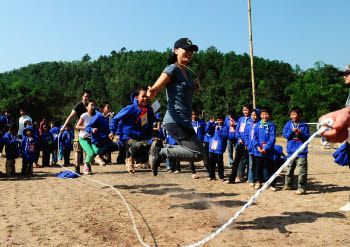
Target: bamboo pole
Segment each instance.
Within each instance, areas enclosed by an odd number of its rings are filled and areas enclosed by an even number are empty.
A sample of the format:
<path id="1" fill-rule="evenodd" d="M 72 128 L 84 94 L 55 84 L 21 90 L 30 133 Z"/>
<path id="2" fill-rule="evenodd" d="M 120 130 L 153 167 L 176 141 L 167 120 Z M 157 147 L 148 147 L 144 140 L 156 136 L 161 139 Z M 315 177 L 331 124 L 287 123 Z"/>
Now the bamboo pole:
<path id="1" fill-rule="evenodd" d="M 252 83 L 252 87 L 253 105 L 254 110 L 256 107 L 255 87 L 254 67 L 253 56 L 253 51 L 252 36 L 252 32 L 251 15 L 251 9 L 250 0 L 248 0 L 248 13 L 249 27 L 249 31 L 250 49 L 251 67 L 251 73 Z"/>

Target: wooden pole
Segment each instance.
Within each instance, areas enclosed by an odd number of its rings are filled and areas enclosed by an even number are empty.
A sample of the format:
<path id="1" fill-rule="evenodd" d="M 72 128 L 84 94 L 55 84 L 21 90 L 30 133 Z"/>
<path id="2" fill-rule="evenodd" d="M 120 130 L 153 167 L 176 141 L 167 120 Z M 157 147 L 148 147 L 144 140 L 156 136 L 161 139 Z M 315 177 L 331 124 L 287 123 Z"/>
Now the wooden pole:
<path id="1" fill-rule="evenodd" d="M 251 65 L 251 69 L 252 87 L 253 105 L 254 110 L 256 107 L 255 90 L 255 83 L 254 70 L 253 53 L 252 35 L 252 31 L 251 16 L 251 9 L 250 0 L 248 0 L 248 13 L 249 27 L 249 31 L 250 49 Z"/>

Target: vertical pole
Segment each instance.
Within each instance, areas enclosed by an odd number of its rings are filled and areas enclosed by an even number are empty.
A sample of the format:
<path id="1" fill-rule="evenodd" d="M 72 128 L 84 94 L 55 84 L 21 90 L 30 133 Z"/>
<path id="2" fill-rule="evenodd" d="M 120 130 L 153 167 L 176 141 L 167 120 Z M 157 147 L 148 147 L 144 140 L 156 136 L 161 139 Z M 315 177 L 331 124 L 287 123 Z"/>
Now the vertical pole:
<path id="1" fill-rule="evenodd" d="M 253 105 L 254 110 L 256 107 L 255 90 L 255 82 L 254 71 L 253 54 L 252 34 L 251 16 L 251 9 L 250 0 L 248 0 L 248 13 L 249 27 L 249 31 L 250 49 L 251 67 L 251 73 L 252 83 L 252 87 Z"/>

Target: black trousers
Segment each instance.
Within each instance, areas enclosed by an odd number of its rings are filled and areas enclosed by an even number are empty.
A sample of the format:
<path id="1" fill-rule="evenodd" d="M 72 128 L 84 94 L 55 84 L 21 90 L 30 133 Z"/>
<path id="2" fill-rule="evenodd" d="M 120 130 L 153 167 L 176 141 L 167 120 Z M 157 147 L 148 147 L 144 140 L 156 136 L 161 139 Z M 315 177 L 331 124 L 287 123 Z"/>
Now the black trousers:
<path id="1" fill-rule="evenodd" d="M 215 168 L 217 163 L 218 169 L 219 180 L 220 179 L 224 179 L 224 169 L 223 158 L 223 154 L 209 153 L 209 178 L 211 178 L 215 179 Z"/>
<path id="2" fill-rule="evenodd" d="M 26 176 L 24 175 L 32 176 L 33 174 L 33 162 L 31 161 L 22 161 L 22 166 L 21 175 L 22 175 Z"/>
<path id="3" fill-rule="evenodd" d="M 42 159 L 42 166 L 44 167 L 48 167 L 50 164 L 50 153 L 49 151 L 47 152 L 43 152 Z"/>
<path id="4" fill-rule="evenodd" d="M 65 166 L 70 165 L 70 155 L 71 151 L 66 149 L 64 149 L 64 164 Z"/>
<path id="5" fill-rule="evenodd" d="M 246 158 L 247 161 L 248 159 L 248 153 L 245 149 L 245 146 L 243 145 L 238 145 L 236 151 L 234 161 L 233 161 L 231 173 L 229 177 L 229 181 L 232 183 L 234 183 L 237 176 L 237 173 L 240 162 L 241 162 L 242 158 Z"/>

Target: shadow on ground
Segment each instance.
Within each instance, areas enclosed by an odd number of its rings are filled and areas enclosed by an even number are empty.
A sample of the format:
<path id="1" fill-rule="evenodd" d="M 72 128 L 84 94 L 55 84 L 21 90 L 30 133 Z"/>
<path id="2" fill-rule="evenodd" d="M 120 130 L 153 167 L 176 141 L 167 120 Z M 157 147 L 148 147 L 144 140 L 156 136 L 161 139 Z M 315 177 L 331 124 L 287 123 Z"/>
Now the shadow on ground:
<path id="1" fill-rule="evenodd" d="M 248 229 L 255 230 L 271 230 L 278 229 L 280 233 L 284 234 L 287 233 L 291 233 L 285 228 L 289 225 L 303 223 L 311 223 L 315 222 L 318 218 L 346 218 L 342 213 L 334 212 L 318 213 L 307 211 L 303 212 L 285 212 L 280 216 L 273 216 L 263 217 L 257 218 L 252 221 L 241 222 L 237 222 L 233 227 L 240 230 L 244 230 Z"/>

